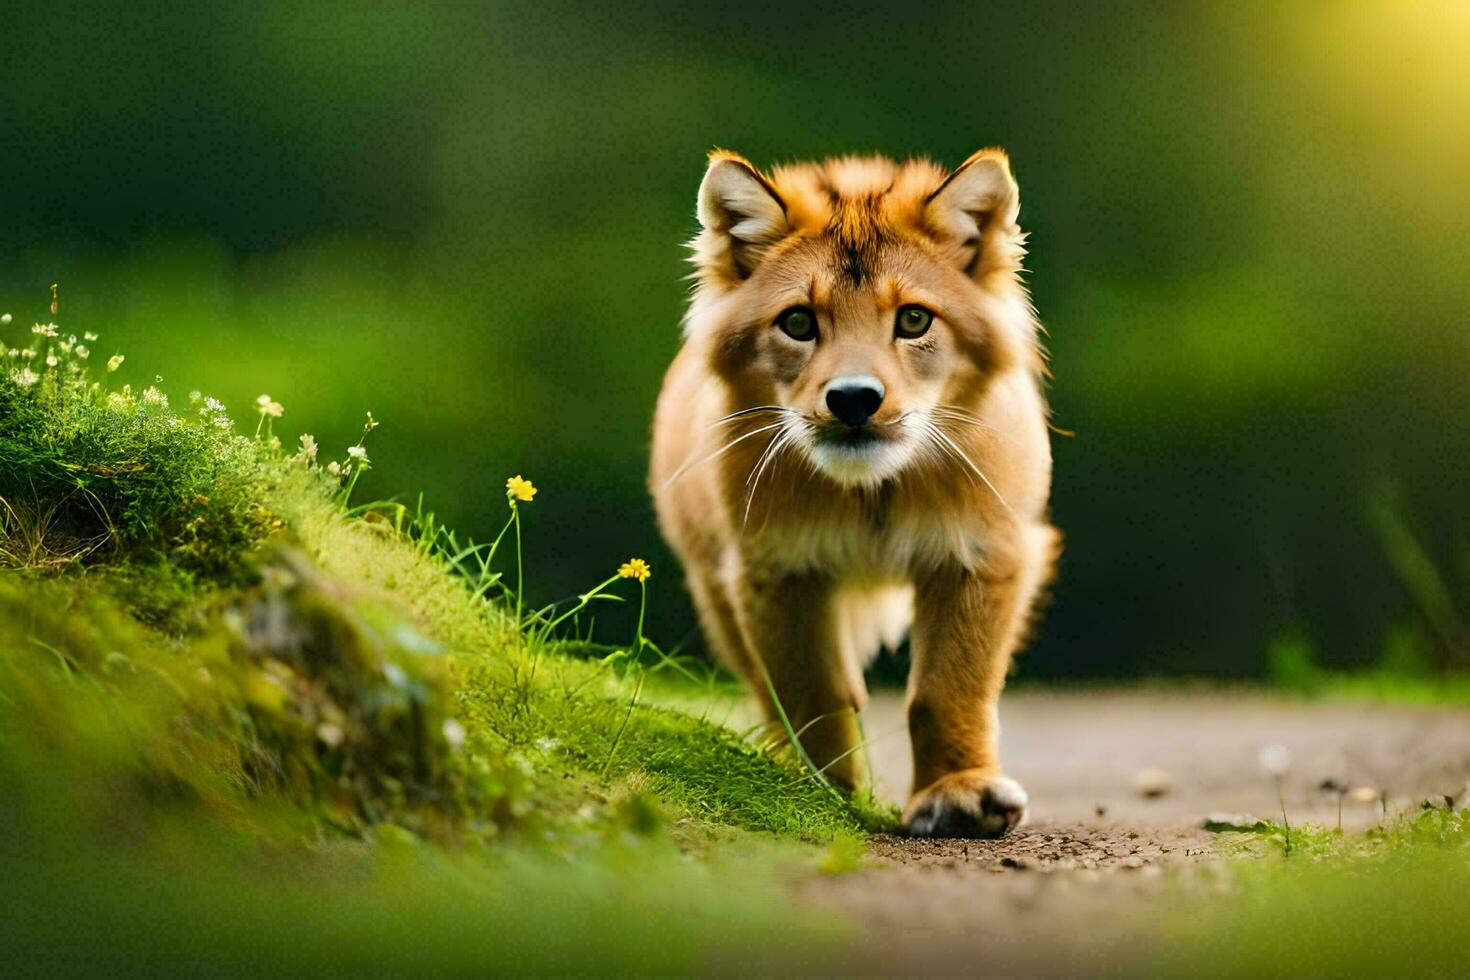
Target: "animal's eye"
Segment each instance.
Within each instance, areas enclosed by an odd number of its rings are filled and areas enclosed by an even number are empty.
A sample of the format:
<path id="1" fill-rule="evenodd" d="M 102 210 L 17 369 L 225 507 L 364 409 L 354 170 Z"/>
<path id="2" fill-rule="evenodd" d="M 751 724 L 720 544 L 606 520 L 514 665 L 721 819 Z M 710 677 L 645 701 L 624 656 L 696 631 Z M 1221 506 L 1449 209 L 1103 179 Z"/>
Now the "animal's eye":
<path id="1" fill-rule="evenodd" d="M 800 341 L 807 341 L 815 339 L 817 332 L 817 324 L 815 315 L 811 309 L 799 306 L 786 309 L 776 318 L 776 325 L 791 338 Z"/>
<path id="2" fill-rule="evenodd" d="M 898 337 L 912 339 L 920 337 L 927 332 L 933 321 L 933 314 L 923 307 L 915 305 L 906 305 L 899 308 L 896 315 L 895 332 Z"/>

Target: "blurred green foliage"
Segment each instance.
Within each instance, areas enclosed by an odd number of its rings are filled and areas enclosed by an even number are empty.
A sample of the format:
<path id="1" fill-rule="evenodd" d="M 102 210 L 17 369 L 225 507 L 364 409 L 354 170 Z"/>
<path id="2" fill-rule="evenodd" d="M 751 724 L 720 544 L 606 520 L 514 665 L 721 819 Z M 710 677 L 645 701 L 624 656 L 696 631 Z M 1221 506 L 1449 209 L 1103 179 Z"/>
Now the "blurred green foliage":
<path id="1" fill-rule="evenodd" d="M 1261 672 L 1268 639 L 1299 623 L 1330 667 L 1375 658 L 1384 631 L 1415 609 L 1368 518 L 1369 487 L 1391 476 L 1427 556 L 1442 569 L 1470 563 L 1470 416 L 1462 391 L 1470 366 L 1470 280 L 1462 271 L 1470 246 L 1469 19 L 1456 4 L 934 4 L 896 14 L 884 4 L 815 8 L 498 2 L 474 6 L 10 7 L 0 68 L 0 305 L 23 323 L 46 319 L 46 285 L 61 281 L 63 313 L 76 328 L 101 322 L 130 355 L 125 381 L 199 384 L 237 410 L 265 390 L 287 406 L 278 432 L 314 431 L 328 450 L 357 438 L 345 421 L 370 408 L 383 421 L 365 494 L 425 492 L 446 522 L 481 537 L 499 518 L 499 485 L 515 471 L 535 479 L 550 520 L 533 545 L 531 591 L 541 601 L 572 594 L 630 553 L 654 559 L 653 632 L 672 645 L 693 629 L 667 552 L 659 551 L 643 484 L 649 418 L 661 372 L 677 345 L 693 199 L 707 147 L 732 146 L 760 163 L 855 151 L 930 155 L 953 164 L 982 144 L 1005 144 L 1019 172 L 1036 302 L 1051 333 L 1058 426 L 1056 515 L 1070 542 L 1041 639 L 1022 664 L 1026 675 Z"/>
<path id="2" fill-rule="evenodd" d="M 1167 939 L 1155 946 L 1149 958 L 1151 973 L 1167 976 L 1256 977 L 1264 975 L 1334 976 L 1434 976 L 1457 971 L 1465 961 L 1470 914 L 1461 885 L 1470 859 L 1470 818 L 1464 809 L 1446 809 L 1442 803 L 1384 823 L 1362 836 L 1346 837 L 1321 828 L 1295 828 L 1296 845 L 1288 856 L 1278 851 L 1274 859 L 1232 862 L 1219 889 L 1178 892 L 1166 923 Z M 1265 834 L 1279 835 L 1280 829 L 1272 826 Z"/>

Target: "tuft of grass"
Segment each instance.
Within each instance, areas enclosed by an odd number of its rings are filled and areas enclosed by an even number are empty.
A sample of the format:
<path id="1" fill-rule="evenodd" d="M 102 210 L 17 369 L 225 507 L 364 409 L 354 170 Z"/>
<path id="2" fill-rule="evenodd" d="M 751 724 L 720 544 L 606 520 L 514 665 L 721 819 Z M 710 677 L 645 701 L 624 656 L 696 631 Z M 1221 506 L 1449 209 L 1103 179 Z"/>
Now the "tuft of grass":
<path id="1" fill-rule="evenodd" d="M 1191 893 L 1178 896 L 1158 953 L 1146 955 L 1148 971 L 1168 975 L 1255 976 L 1270 975 L 1337 976 L 1431 976 L 1462 971 L 1470 932 L 1470 908 L 1464 900 L 1464 883 L 1470 873 L 1470 812 L 1430 807 L 1362 835 L 1347 837 L 1319 828 L 1294 827 L 1291 860 L 1230 862 L 1223 887 L 1229 895 Z"/>
<path id="2" fill-rule="evenodd" d="M 167 397 L 154 386 L 136 394 L 127 386 L 113 392 L 92 378 L 87 366 L 95 339 L 63 335 L 54 324 L 37 324 L 24 347 L 5 347 L 0 375 L 0 567 L 43 570 L 124 560 L 160 578 L 172 576 L 186 584 L 202 579 L 218 582 L 240 582 L 252 550 L 282 526 L 263 504 L 260 489 L 271 477 L 260 442 L 235 435 L 223 405 L 199 397 L 195 414 L 187 419 L 170 409 Z"/>

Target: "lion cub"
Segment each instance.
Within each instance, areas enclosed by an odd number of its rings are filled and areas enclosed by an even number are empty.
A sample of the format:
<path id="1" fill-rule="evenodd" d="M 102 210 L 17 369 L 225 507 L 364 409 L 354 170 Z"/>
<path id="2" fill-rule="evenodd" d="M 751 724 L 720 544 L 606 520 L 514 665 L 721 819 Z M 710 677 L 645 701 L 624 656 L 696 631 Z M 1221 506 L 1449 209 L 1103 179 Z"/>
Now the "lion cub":
<path id="1" fill-rule="evenodd" d="M 1011 659 L 1054 564 L 1059 538 L 1047 520 L 1051 464 L 1038 327 L 1020 276 L 1024 237 L 1017 226 L 1018 192 L 1003 151 L 984 150 L 950 173 L 924 161 L 848 158 L 778 168 L 766 176 L 737 154 L 714 152 L 698 194 L 697 285 L 684 325 L 685 343 L 665 377 L 654 424 L 651 485 L 662 530 L 681 559 L 708 640 L 724 663 L 742 675 L 774 721 L 772 689 L 811 760 L 848 788 L 860 779 L 858 712 L 867 701 L 862 668 L 879 647 L 912 635 L 908 711 L 915 784 L 903 818 L 908 833 L 929 836 L 999 837 L 1024 819 L 1028 797 L 999 765 L 996 704 Z"/>

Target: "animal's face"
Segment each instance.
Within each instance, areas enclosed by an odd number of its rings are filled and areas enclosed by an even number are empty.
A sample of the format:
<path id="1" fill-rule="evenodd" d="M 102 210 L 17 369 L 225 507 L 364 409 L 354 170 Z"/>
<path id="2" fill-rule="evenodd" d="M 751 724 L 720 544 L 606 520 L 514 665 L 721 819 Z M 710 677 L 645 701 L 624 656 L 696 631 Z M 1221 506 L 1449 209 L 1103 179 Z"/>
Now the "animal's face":
<path id="1" fill-rule="evenodd" d="M 1011 365 L 1030 348 L 1019 332 L 1030 328 L 1029 306 L 1015 277 L 1020 255 L 1015 186 L 1002 153 L 979 154 L 951 175 L 920 161 L 899 166 L 884 160 L 845 160 L 779 170 L 767 179 L 738 157 L 717 153 L 701 189 L 700 218 L 706 229 L 695 244 L 701 284 L 690 318 L 690 331 L 709 330 L 716 371 L 731 385 L 761 431 L 801 453 L 816 469 L 842 484 L 876 484 L 910 467 L 950 460 L 961 454 L 950 435 L 994 373 Z"/>

